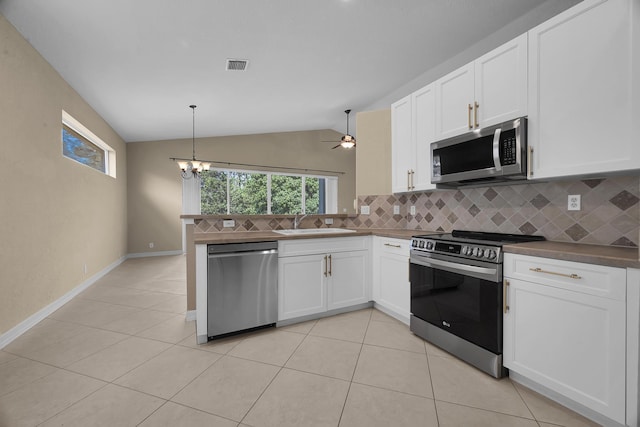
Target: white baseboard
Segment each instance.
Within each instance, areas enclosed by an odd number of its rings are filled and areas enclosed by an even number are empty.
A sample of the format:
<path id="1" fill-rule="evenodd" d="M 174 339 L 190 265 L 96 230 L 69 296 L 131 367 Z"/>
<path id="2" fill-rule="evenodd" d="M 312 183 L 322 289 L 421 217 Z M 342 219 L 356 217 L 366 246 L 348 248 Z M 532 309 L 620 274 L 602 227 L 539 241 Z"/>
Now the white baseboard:
<path id="1" fill-rule="evenodd" d="M 614 427 L 624 427 L 623 425 L 575 401 L 528 378 L 510 370 L 509 373 L 509 378 L 513 381 L 526 387 L 532 390 L 581 415 L 595 422 L 599 425 Z"/>
<path id="2" fill-rule="evenodd" d="M 64 305 L 81 292 L 89 287 L 124 261 L 127 257 L 122 257 L 89 278 L 55 301 L 46 306 L 0 336 L 0 349 L 2 349 L 52 313 Z"/>
<path id="3" fill-rule="evenodd" d="M 196 319 L 196 310 L 190 310 L 186 312 L 185 320 L 188 321 L 195 321 Z"/>
<path id="4" fill-rule="evenodd" d="M 374 308 L 394 318 L 407 325 L 411 324 L 410 323 L 410 318 L 405 315 L 398 313 L 397 311 L 380 304 L 381 303 L 374 302 Z"/>
<path id="5" fill-rule="evenodd" d="M 157 256 L 165 256 L 182 255 L 185 253 L 181 250 L 177 250 L 173 251 L 167 251 L 151 252 L 133 253 L 127 254 L 126 258 L 128 259 L 133 258 L 152 257 Z"/>

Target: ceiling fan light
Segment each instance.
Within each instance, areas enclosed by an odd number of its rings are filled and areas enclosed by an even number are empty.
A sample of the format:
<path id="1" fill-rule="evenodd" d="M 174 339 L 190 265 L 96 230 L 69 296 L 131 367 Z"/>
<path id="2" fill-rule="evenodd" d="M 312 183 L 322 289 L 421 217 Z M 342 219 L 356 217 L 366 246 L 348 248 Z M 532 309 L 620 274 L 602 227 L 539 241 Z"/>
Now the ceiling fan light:
<path id="1" fill-rule="evenodd" d="M 355 142 L 353 140 L 347 141 L 348 140 L 343 140 L 340 145 L 344 148 L 349 149 L 354 147 L 355 146 Z"/>

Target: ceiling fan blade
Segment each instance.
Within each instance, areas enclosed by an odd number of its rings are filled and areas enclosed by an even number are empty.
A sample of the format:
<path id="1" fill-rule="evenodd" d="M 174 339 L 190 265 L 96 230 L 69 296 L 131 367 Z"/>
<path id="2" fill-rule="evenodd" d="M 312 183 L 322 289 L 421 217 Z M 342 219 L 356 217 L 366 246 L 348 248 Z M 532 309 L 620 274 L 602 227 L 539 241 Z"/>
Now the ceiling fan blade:
<path id="1" fill-rule="evenodd" d="M 339 144 L 333 147 L 331 148 L 334 149 L 341 147 L 341 144 Z"/>
<path id="2" fill-rule="evenodd" d="M 340 141 L 337 140 L 330 140 L 332 141 L 324 140 L 326 141 L 321 141 L 319 142 L 326 143 L 335 143 Z"/>

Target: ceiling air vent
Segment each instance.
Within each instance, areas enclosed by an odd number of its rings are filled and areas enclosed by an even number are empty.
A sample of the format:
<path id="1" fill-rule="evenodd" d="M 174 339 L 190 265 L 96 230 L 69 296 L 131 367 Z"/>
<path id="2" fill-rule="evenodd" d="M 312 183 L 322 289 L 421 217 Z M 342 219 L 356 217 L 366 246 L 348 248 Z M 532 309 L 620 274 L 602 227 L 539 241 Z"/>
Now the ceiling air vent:
<path id="1" fill-rule="evenodd" d="M 226 70 L 231 71 L 245 71 L 247 67 L 248 63 L 248 60 L 238 59 L 227 59 L 226 66 Z"/>

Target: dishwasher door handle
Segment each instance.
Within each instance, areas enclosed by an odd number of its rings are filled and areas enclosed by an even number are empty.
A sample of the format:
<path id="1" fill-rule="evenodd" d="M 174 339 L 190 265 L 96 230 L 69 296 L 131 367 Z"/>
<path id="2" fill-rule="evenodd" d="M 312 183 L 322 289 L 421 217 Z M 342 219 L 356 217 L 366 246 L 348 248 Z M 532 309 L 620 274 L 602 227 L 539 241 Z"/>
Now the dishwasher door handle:
<path id="1" fill-rule="evenodd" d="M 236 257 L 254 255 L 273 254 L 278 252 L 276 248 L 271 250 L 255 251 L 237 252 L 229 253 L 209 254 L 207 258 L 221 258 Z"/>

